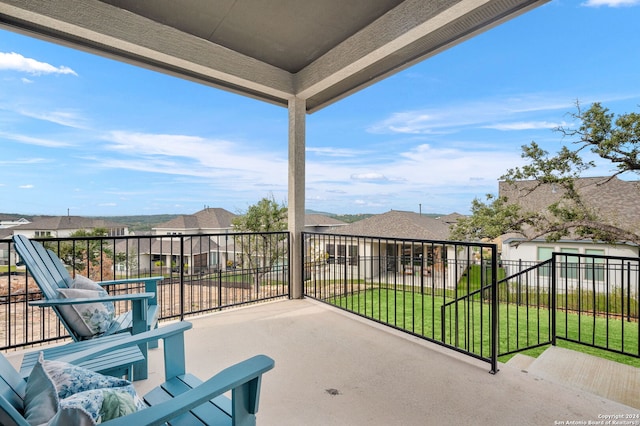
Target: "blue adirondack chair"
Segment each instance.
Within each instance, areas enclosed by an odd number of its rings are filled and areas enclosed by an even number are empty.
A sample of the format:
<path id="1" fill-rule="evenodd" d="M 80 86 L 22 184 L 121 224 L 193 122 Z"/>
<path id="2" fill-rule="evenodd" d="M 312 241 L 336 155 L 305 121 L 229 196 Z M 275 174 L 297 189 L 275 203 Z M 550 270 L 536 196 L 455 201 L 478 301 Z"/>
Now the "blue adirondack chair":
<path id="1" fill-rule="evenodd" d="M 112 295 L 96 298 L 67 298 L 61 297 L 59 289 L 64 291 L 72 286 L 73 280 L 62 262 L 52 251 L 48 250 L 41 244 L 22 235 L 14 235 L 13 239 L 15 248 L 26 268 L 43 293 L 45 300 L 29 302 L 32 306 L 47 307 L 52 308 L 74 341 L 84 340 L 88 338 L 98 338 L 124 332 L 135 334 L 157 327 L 159 311 L 157 303 L 157 284 L 163 277 L 134 278 L 130 279 L 105 281 L 97 283 L 101 286 L 111 285 L 115 286 L 124 284 L 145 283 L 145 292 L 132 294 Z M 118 302 L 121 301 L 131 301 L 131 310 L 115 318 L 108 329 L 96 336 L 89 336 L 81 334 L 65 312 L 65 307 L 76 305 L 88 305 L 105 302 Z M 137 379 L 147 378 L 146 367 L 147 346 L 156 347 L 158 342 L 151 342 L 141 347 L 145 360 L 135 366 Z"/>
<path id="2" fill-rule="evenodd" d="M 108 344 L 95 346 L 59 359 L 74 364 L 93 358 L 100 357 L 116 350 L 150 341 L 164 340 L 165 372 L 165 382 L 144 396 L 143 400 L 149 407 L 131 414 L 105 422 L 104 425 L 115 426 L 178 424 L 188 424 L 252 426 L 256 424 L 256 414 L 258 410 L 262 375 L 274 367 L 274 360 L 264 355 L 257 355 L 223 370 L 204 382 L 192 375 L 185 372 L 185 360 L 184 331 L 191 328 L 191 324 L 184 321 L 121 339 L 116 345 Z M 26 382 L 1 353 L 0 355 L 0 424 L 7 426 L 30 426 L 24 417 L 24 406 Z M 231 399 L 227 398 L 224 394 L 231 391 Z"/>

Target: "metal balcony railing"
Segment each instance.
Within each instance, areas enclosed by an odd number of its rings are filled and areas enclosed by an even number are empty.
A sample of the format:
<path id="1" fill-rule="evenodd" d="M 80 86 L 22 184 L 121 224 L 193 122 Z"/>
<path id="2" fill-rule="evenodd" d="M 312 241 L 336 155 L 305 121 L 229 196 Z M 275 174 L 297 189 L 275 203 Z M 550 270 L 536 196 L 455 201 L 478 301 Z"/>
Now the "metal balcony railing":
<path id="1" fill-rule="evenodd" d="M 640 358 L 639 302 L 640 286 L 640 259 L 580 254 L 555 253 L 545 262 L 500 261 L 494 244 L 418 240 L 303 232 L 303 266 L 301 277 L 292 277 L 289 270 L 291 250 L 289 232 L 276 233 L 239 233 L 100 238 L 96 237 L 39 239 L 65 262 L 71 273 L 85 275 L 97 281 L 163 275 L 157 295 L 162 319 L 177 319 L 236 306 L 290 296 L 290 280 L 302 280 L 305 295 L 490 363 L 492 372 L 497 371 L 497 357 L 555 342 L 559 339 Z M 16 263 L 16 255 L 9 240 L 0 241 L 0 349 L 14 348 L 66 338 L 66 332 L 51 310 L 30 307 L 29 301 L 42 297 L 34 281 Z M 130 285 L 124 292 L 144 291 L 141 286 Z"/>
<path id="2" fill-rule="evenodd" d="M 111 237 L 56 238 L 37 239 L 57 254 L 67 266 L 72 276 L 79 274 L 98 281 L 123 278 L 164 276 L 158 287 L 158 303 L 161 307 L 160 319 L 182 319 L 189 316 L 277 298 L 288 297 L 290 280 L 289 267 L 290 240 L 287 232 L 270 233 L 244 233 Z M 10 240 L 2 240 L 0 246 L 0 349 L 14 348 L 66 338 L 67 332 L 51 310 L 31 307 L 29 301 L 42 298 L 40 290 L 24 268 L 16 265 L 19 260 Z M 144 292 L 143 285 L 118 286 L 118 292 Z M 117 311 L 129 310 L 127 305 L 116 306 Z M 117 290 L 106 287 L 107 292 L 115 294 Z"/>
<path id="3" fill-rule="evenodd" d="M 497 305 L 494 300 L 497 268 L 495 264 L 498 250 L 494 244 L 468 243 L 387 238 L 329 234 L 305 233 L 305 271 L 304 294 L 365 317 L 491 363 L 491 371 L 497 371 L 497 351 L 495 339 L 497 335 Z"/>
<path id="4" fill-rule="evenodd" d="M 640 357 L 640 338 L 638 297 L 640 292 L 640 259 L 636 258 L 581 254 L 553 253 L 552 258 L 544 262 L 520 270 L 502 279 L 498 284 L 500 311 L 500 354 L 508 354 L 548 344 L 555 344 L 558 339 L 635 357 Z"/>
<path id="5" fill-rule="evenodd" d="M 582 254 L 553 253 L 552 258 L 544 262 L 498 261 L 495 245 L 442 241 L 434 241 L 307 233 L 305 237 L 304 294 L 365 317 L 491 363 L 491 371 L 496 371 L 496 357 L 554 343 L 559 339 L 634 357 L 640 357 L 639 298 L 640 290 L 640 259 Z"/>

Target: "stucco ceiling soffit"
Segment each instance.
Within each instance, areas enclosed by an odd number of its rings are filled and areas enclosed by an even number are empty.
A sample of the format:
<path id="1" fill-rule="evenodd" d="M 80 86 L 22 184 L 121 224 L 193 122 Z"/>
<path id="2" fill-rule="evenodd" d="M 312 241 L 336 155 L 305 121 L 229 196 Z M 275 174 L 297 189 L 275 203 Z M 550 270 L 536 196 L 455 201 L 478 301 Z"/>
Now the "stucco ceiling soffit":
<path id="1" fill-rule="evenodd" d="M 340 44 L 296 75 L 295 86 L 298 96 L 307 99 L 307 110 L 313 112 L 447 49 L 491 28 L 543 4 L 549 0 L 445 0 L 430 2 L 419 0 L 407 0 L 347 40 Z"/>
<path id="2" fill-rule="evenodd" d="M 266 2 L 262 0 L 66 0 L 0 0 L 0 26 L 66 45 L 287 107 L 293 96 L 304 99 L 307 112 L 313 112 L 547 1 L 543 0 L 337 0 L 282 0 Z"/>
<path id="3" fill-rule="evenodd" d="M 137 65 L 230 90 L 276 103 L 285 105 L 293 90 L 291 74 L 278 68 L 206 40 L 158 23 L 144 17 L 96 0 L 1 0 L 0 5 L 0 24 L 28 35 L 120 60 Z"/>

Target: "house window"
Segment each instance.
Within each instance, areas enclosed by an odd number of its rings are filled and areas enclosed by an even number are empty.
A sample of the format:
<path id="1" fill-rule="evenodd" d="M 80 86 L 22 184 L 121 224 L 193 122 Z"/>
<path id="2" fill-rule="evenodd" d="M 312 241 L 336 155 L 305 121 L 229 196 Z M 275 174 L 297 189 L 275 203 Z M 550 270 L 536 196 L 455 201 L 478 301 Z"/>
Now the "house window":
<path id="1" fill-rule="evenodd" d="M 587 280 L 600 281 L 604 281 L 604 258 L 585 258 L 585 277 Z M 591 255 L 599 255 L 603 256 L 605 253 L 605 251 L 600 249 L 586 249 L 584 254 Z"/>
<path id="2" fill-rule="evenodd" d="M 337 247 L 337 263 L 342 264 L 344 264 L 346 260 L 347 250 L 346 245 L 342 244 L 338 244 Z"/>
<path id="3" fill-rule="evenodd" d="M 111 228 L 109 231 L 109 236 L 113 237 L 114 236 L 123 236 L 125 235 L 124 228 Z"/>
<path id="4" fill-rule="evenodd" d="M 35 237 L 38 238 L 47 238 L 51 237 L 51 231 L 35 231 Z"/>
<path id="5" fill-rule="evenodd" d="M 349 245 L 349 264 L 352 265 L 356 265 L 358 261 L 358 246 L 356 245 Z"/>
<path id="6" fill-rule="evenodd" d="M 551 258 L 553 253 L 554 249 L 553 247 L 537 247 L 537 258 L 539 262 L 543 262 Z M 546 265 L 548 266 L 541 267 L 539 271 L 539 276 L 549 277 L 550 275 L 551 265 Z"/>
<path id="7" fill-rule="evenodd" d="M 579 253 L 579 249 L 569 248 L 564 248 L 560 251 L 568 255 L 560 257 L 560 277 L 568 279 L 578 279 L 579 258 L 575 256 L 570 256 L 567 254 L 575 254 Z"/>
<path id="8" fill-rule="evenodd" d="M 334 244 L 327 243 L 325 247 L 328 257 L 328 263 L 335 263 L 335 248 Z"/>

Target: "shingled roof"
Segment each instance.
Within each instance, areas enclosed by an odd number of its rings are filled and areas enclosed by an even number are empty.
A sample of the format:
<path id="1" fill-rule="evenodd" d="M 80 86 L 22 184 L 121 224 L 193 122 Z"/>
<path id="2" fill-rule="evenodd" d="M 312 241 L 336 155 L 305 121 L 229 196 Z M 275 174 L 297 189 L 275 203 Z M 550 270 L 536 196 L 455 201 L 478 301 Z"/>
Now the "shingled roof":
<path id="1" fill-rule="evenodd" d="M 609 224 L 636 231 L 640 230 L 640 181 L 624 181 L 615 177 L 611 179 L 604 177 L 577 178 L 575 184 L 582 199 L 602 220 Z M 552 184 L 546 184 L 533 189 L 537 183 L 536 181 L 517 181 L 512 184 L 503 181 L 499 183 L 499 195 L 507 197 L 510 202 L 519 204 L 525 211 L 538 212 L 545 210 L 551 204 L 558 201 L 562 195 L 562 189 Z"/>
<path id="2" fill-rule="evenodd" d="M 424 239 L 431 240 L 447 240 L 449 236 L 449 225 L 441 220 L 419 214 L 414 212 L 392 210 L 386 213 L 375 215 L 370 217 L 337 229 L 334 233 L 341 234 L 363 236 L 371 236 L 388 238 Z"/>
<path id="3" fill-rule="evenodd" d="M 199 211 L 192 215 L 181 215 L 167 222 L 158 225 L 153 229 L 180 229 L 192 233 L 196 233 L 202 230 L 227 229 L 231 228 L 232 220 L 236 215 L 222 208 L 208 208 Z"/>
<path id="4" fill-rule="evenodd" d="M 127 227 L 123 224 L 105 220 L 78 216 L 45 216 L 43 217 L 34 217 L 32 222 L 25 224 L 12 227 L 11 230 L 66 230 L 103 228 L 108 229 Z"/>
<path id="5" fill-rule="evenodd" d="M 347 223 L 340 220 L 326 215 L 320 214 L 305 214 L 305 226 L 335 226 L 344 225 Z"/>

